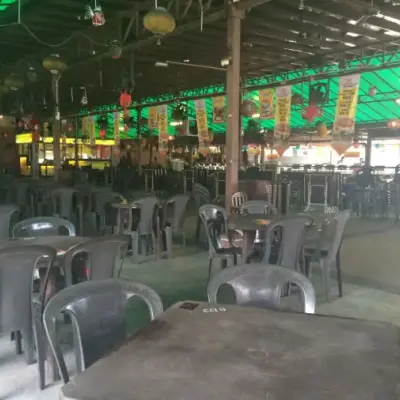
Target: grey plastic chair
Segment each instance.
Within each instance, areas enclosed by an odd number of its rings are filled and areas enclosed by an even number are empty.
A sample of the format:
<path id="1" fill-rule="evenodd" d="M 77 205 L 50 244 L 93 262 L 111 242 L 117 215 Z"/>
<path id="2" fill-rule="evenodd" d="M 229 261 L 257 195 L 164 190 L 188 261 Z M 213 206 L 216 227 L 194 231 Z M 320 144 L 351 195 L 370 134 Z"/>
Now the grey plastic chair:
<path id="1" fill-rule="evenodd" d="M 292 270 L 279 266 L 256 264 L 229 268 L 214 276 L 210 281 L 207 288 L 209 302 L 217 303 L 218 292 L 220 287 L 225 284 L 231 286 L 235 294 L 237 305 L 253 306 L 263 308 L 278 308 L 281 302 L 282 291 L 284 291 L 288 284 L 294 284 L 299 288 L 304 308 L 304 313 L 315 314 L 316 297 L 314 288 L 310 281 L 304 276 Z"/>
<path id="2" fill-rule="evenodd" d="M 200 218 L 202 221 L 207 235 L 209 254 L 209 259 L 208 280 L 211 276 L 213 260 L 217 259 L 221 261 L 221 267 L 225 267 L 228 261 L 232 260 L 235 266 L 237 263 L 237 256 L 241 254 L 241 249 L 234 246 L 230 240 L 228 247 L 224 247 L 221 242 L 221 235 L 223 234 L 228 235 L 227 222 L 227 214 L 224 208 L 211 204 L 200 206 L 199 213 Z"/>
<path id="3" fill-rule="evenodd" d="M 50 247 L 44 246 L 15 246 L 0 251 L 0 332 L 5 333 L 14 332 L 17 354 L 21 354 L 23 346 L 26 362 L 31 365 L 34 361 L 34 340 L 36 345 L 38 362 L 40 383 L 40 387 L 44 388 L 45 373 L 44 366 L 46 344 L 41 340 L 40 325 L 38 330 L 36 329 L 38 325 L 34 321 L 33 314 L 39 317 L 35 319 L 40 321 L 41 311 L 40 302 L 44 302 L 44 284 L 39 299 L 39 310 L 32 301 L 34 271 L 39 265 L 49 271 L 52 264 L 56 256 L 56 251 Z"/>
<path id="4" fill-rule="evenodd" d="M 85 265 L 84 278 L 91 280 L 100 280 L 110 278 L 116 278 L 120 276 L 123 259 L 127 252 L 128 240 L 127 236 L 102 236 L 75 246 L 68 251 L 64 257 L 63 266 L 66 285 L 69 286 L 73 284 L 73 261 L 77 255 L 86 255 L 88 259 Z"/>
<path id="5" fill-rule="evenodd" d="M 267 227 L 265 241 L 265 250 L 262 262 L 266 264 L 270 264 L 270 259 L 273 249 L 279 247 L 277 260 L 276 264 L 289 268 L 295 271 L 301 271 L 301 265 L 304 265 L 303 254 L 303 248 L 305 239 L 306 231 L 313 221 L 312 217 L 305 215 L 301 215 L 294 217 L 289 217 L 273 222 Z"/>
<path id="6" fill-rule="evenodd" d="M 240 207 L 240 212 L 244 214 L 257 214 L 276 215 L 278 214 L 276 208 L 272 206 L 269 202 L 261 200 L 251 200 L 243 203 Z"/>
<path id="7" fill-rule="evenodd" d="M 44 324 L 47 336 L 53 352 L 64 383 L 67 383 L 70 379 L 57 337 L 57 319 L 61 313 L 70 316 L 73 328 L 77 370 L 78 374 L 111 351 L 124 343 L 127 339 L 126 308 L 129 299 L 134 296 L 138 296 L 146 302 L 150 312 L 151 320 L 163 312 L 162 302 L 157 293 L 145 285 L 128 281 L 109 279 L 105 280 L 84 282 L 67 288 L 55 295 L 49 302 L 44 311 Z"/>
<path id="8" fill-rule="evenodd" d="M 55 217 L 35 217 L 18 222 L 13 228 L 12 232 L 12 236 L 16 238 L 27 237 L 50 236 L 57 236 L 61 235 L 70 236 L 75 236 L 75 227 L 72 222 L 61 218 Z"/>
<path id="9" fill-rule="evenodd" d="M 319 254 L 316 254 L 316 258 L 321 270 L 326 300 L 330 300 L 331 295 L 330 290 L 330 276 L 332 268 L 336 268 L 338 285 L 339 296 L 343 297 L 343 288 L 341 272 L 340 255 L 340 250 L 342 242 L 343 234 L 346 224 L 351 214 L 350 209 L 345 211 L 342 211 L 335 215 L 331 220 L 327 221 L 324 231 L 321 234 L 323 238 L 325 232 L 327 232 L 330 228 L 334 232 L 329 247 L 325 250 L 323 246 L 320 246 Z M 312 268 L 310 268 L 310 277 L 312 272 Z M 313 267 L 312 259 L 310 266 Z"/>
<path id="10" fill-rule="evenodd" d="M 154 217 L 159 201 L 158 197 L 149 196 L 132 203 L 132 208 L 128 211 L 131 213 L 129 221 L 134 221 L 133 213 L 140 208 L 140 218 L 135 231 L 131 230 L 132 228 L 123 232 L 124 235 L 129 235 L 131 239 L 132 254 L 133 262 L 137 263 L 142 259 L 146 259 L 151 247 L 150 257 L 156 259 L 158 251 L 157 238 L 160 232 L 157 232 L 157 237 L 154 228 Z M 145 253 L 143 250 L 145 248 Z"/>
<path id="11" fill-rule="evenodd" d="M 30 216 L 30 209 L 29 211 L 30 205 L 29 197 L 30 185 L 32 184 L 32 180 L 22 180 L 20 181 L 16 181 L 12 183 L 7 192 L 7 203 L 12 203 L 17 205 L 20 209 L 23 216 Z"/>
<path id="12" fill-rule="evenodd" d="M 53 215 L 59 217 L 67 219 L 72 220 L 76 218 L 76 213 L 74 209 L 74 201 L 75 197 L 78 192 L 75 188 L 58 188 L 53 190 L 51 194 L 52 201 L 53 205 Z"/>
<path id="13" fill-rule="evenodd" d="M 232 193 L 231 202 L 231 207 L 232 211 L 237 212 L 239 212 L 243 203 L 247 202 L 248 198 L 247 194 L 243 192 L 237 192 L 233 194 Z"/>
<path id="14" fill-rule="evenodd" d="M 12 229 L 15 224 L 18 220 L 20 215 L 20 210 L 18 206 L 12 205 L 0 205 L 0 240 L 6 240 L 10 238 L 12 233 Z"/>
<path id="15" fill-rule="evenodd" d="M 209 190 L 200 184 L 198 183 L 194 183 L 193 188 L 193 195 L 196 205 L 198 211 L 202 205 L 209 204 L 211 203 L 211 196 Z M 200 216 L 198 216 L 196 224 L 195 238 L 197 242 L 200 238 L 200 234 L 202 223 Z"/>
<path id="16" fill-rule="evenodd" d="M 189 196 L 185 195 L 180 195 L 169 198 L 164 205 L 164 222 L 163 226 L 164 228 L 167 224 L 171 226 L 172 234 L 182 237 L 183 245 L 185 248 L 186 244 L 186 235 L 184 229 L 184 224 Z"/>

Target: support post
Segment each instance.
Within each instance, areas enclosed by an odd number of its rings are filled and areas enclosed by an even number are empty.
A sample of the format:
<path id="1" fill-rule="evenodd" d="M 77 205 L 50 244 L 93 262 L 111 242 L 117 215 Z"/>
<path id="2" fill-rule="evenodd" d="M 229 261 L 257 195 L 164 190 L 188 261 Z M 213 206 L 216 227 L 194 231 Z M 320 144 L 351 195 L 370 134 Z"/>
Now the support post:
<path id="1" fill-rule="evenodd" d="M 372 133 L 368 132 L 367 137 L 367 141 L 365 147 L 365 167 L 369 168 L 371 165 L 371 159 L 372 143 L 372 139 L 371 134 Z"/>
<path id="2" fill-rule="evenodd" d="M 54 170 L 54 179 L 59 181 L 61 166 L 60 138 L 61 125 L 60 124 L 59 96 L 59 84 L 60 74 L 54 74 L 52 78 L 53 80 L 53 91 L 55 103 L 54 111 L 54 115 L 52 127 L 53 143 Z"/>
<path id="3" fill-rule="evenodd" d="M 139 176 L 143 175 L 142 174 L 142 142 L 141 144 L 142 136 L 141 131 L 142 119 L 141 121 L 142 110 L 143 109 L 139 108 L 137 110 L 137 132 L 139 144 L 138 161 L 137 159 L 138 164 L 138 168 Z"/>
<path id="4" fill-rule="evenodd" d="M 230 58 L 230 62 L 227 69 L 227 105 L 228 111 L 227 120 L 226 143 L 226 176 L 225 205 L 228 212 L 230 212 L 231 200 L 232 194 L 237 191 L 238 183 L 239 161 L 240 131 L 240 63 L 241 41 L 241 20 L 244 16 L 244 12 L 236 9 L 232 2 L 228 7 L 228 23 L 227 42 L 228 54 Z"/>

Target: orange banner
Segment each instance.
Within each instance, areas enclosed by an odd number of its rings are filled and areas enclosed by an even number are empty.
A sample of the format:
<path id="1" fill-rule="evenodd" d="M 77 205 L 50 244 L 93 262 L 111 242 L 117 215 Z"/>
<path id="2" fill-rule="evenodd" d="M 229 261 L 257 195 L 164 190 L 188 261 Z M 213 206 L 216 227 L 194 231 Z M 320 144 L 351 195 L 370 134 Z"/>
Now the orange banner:
<path id="1" fill-rule="evenodd" d="M 161 158 L 165 157 L 168 151 L 168 139 L 169 141 L 168 132 L 168 114 L 167 105 L 160 105 L 162 106 L 158 106 L 158 115 L 159 147 L 159 154 L 160 158 Z"/>

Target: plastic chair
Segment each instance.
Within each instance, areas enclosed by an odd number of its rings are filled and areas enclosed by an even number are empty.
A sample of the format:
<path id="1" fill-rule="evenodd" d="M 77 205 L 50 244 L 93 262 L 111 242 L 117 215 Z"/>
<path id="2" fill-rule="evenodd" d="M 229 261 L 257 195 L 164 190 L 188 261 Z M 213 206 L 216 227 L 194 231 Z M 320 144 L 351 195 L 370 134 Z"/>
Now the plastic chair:
<path id="1" fill-rule="evenodd" d="M 0 251 L 0 332 L 5 333 L 14 332 L 15 341 L 17 354 L 21 354 L 23 346 L 27 364 L 32 364 L 34 361 L 34 341 L 36 345 L 39 371 L 40 387 L 44 389 L 45 372 L 44 368 L 45 352 L 45 348 L 40 331 L 41 307 L 37 311 L 32 300 L 33 283 L 34 271 L 39 265 L 49 271 L 52 264 L 56 256 L 56 251 L 50 247 L 44 246 L 15 246 Z M 39 298 L 39 303 L 44 301 L 44 291 Z M 38 326 L 37 321 L 39 321 L 39 329 Z"/>
<path id="2" fill-rule="evenodd" d="M 303 250 L 306 232 L 308 228 L 313 222 L 313 218 L 306 215 L 301 215 L 294 217 L 288 217 L 271 223 L 267 228 L 265 240 L 265 250 L 262 262 L 269 265 L 271 261 L 270 259 L 274 249 L 278 246 L 279 250 L 277 252 L 277 264 L 296 271 L 300 271 L 300 261 L 303 266 Z"/>
<path id="3" fill-rule="evenodd" d="M 20 214 L 20 210 L 18 206 L 12 205 L 0 205 L 0 240 L 8 240 L 11 235 L 13 226 L 19 218 Z"/>
<path id="4" fill-rule="evenodd" d="M 260 214 L 273 215 L 277 215 L 277 209 L 271 205 L 271 204 L 266 201 L 260 200 L 251 200 L 243 203 L 240 207 L 240 212 L 246 214 Z"/>
<path id="5" fill-rule="evenodd" d="M 158 252 L 156 233 L 158 238 L 159 232 L 155 233 L 154 226 L 154 215 L 160 199 L 150 196 L 139 200 L 132 204 L 130 211 L 130 221 L 134 220 L 133 214 L 136 210 L 140 209 L 140 218 L 136 229 L 133 227 L 129 227 L 129 230 L 124 231 L 123 234 L 131 236 L 132 254 L 133 262 L 138 263 L 140 254 L 143 254 L 143 242 L 145 243 L 146 249 L 146 254 L 151 244 L 154 259 L 157 258 L 157 250 Z"/>
<path id="6" fill-rule="evenodd" d="M 51 194 L 52 201 L 53 205 L 53 215 L 59 217 L 64 218 L 69 220 L 73 220 L 75 216 L 74 205 L 75 196 L 79 192 L 74 188 L 58 188 L 53 190 Z"/>
<path id="7" fill-rule="evenodd" d="M 231 198 L 231 207 L 232 211 L 237 212 L 239 212 L 241 207 L 243 203 L 247 202 L 248 198 L 247 199 L 247 194 L 243 192 L 237 192 L 233 194 Z"/>
<path id="8" fill-rule="evenodd" d="M 210 281 L 207 288 L 208 298 L 210 302 L 217 303 L 218 292 L 220 287 L 225 284 L 231 286 L 235 294 L 237 305 L 253 306 L 263 308 L 277 308 L 280 304 L 283 290 L 290 284 L 294 284 L 299 288 L 304 308 L 304 312 L 310 314 L 315 314 L 316 297 L 314 288 L 310 281 L 304 276 L 292 270 L 279 266 L 256 264 L 229 268 L 214 276 Z"/>
<path id="9" fill-rule="evenodd" d="M 30 184 L 31 186 L 32 181 L 20 180 L 22 181 L 14 181 L 8 189 L 6 199 L 7 197 L 7 203 L 12 203 L 17 205 L 20 209 L 23 216 L 31 215 L 29 213 L 30 204 L 29 199 Z"/>
<path id="10" fill-rule="evenodd" d="M 67 314 L 71 319 L 73 328 L 77 369 L 78 375 L 96 361 L 103 357 L 112 350 L 124 343 L 128 337 L 126 323 L 126 308 L 129 298 L 137 296 L 144 300 L 149 308 L 151 320 L 163 312 L 162 301 L 156 292 L 143 284 L 120 280 L 108 279 L 106 280 L 85 282 L 67 288 L 55 295 L 46 306 L 43 317 L 45 330 L 53 352 L 64 383 L 67 383 L 70 379 L 57 337 L 57 320 L 60 314 Z"/>
<path id="11" fill-rule="evenodd" d="M 166 202 L 164 206 L 164 222 L 163 226 L 164 228 L 167 224 L 171 226 L 173 236 L 174 235 L 178 235 L 182 238 L 184 248 L 186 245 L 186 235 L 183 227 L 186 215 L 187 205 L 189 198 L 187 195 L 180 195 L 169 198 Z M 172 209 L 172 213 L 168 212 Z"/>
<path id="12" fill-rule="evenodd" d="M 196 205 L 198 211 L 202 205 L 209 204 L 211 203 L 211 195 L 208 189 L 206 188 L 202 185 L 198 183 L 194 183 L 193 188 L 193 195 Z M 198 241 L 200 237 L 200 233 L 202 224 L 199 214 L 196 223 L 195 239 Z"/>
<path id="13" fill-rule="evenodd" d="M 199 211 L 199 215 L 203 223 L 207 235 L 209 252 L 209 259 L 208 280 L 211 276 L 212 266 L 214 259 L 219 259 L 223 267 L 226 266 L 227 261 L 232 260 L 235 266 L 237 263 L 237 256 L 241 253 L 241 249 L 233 246 L 231 240 L 229 240 L 229 246 L 224 247 L 221 242 L 221 236 L 228 233 L 227 224 L 227 214 L 225 209 L 215 205 L 208 204 L 200 207 Z"/>
<path id="14" fill-rule="evenodd" d="M 61 235 L 70 236 L 75 236 L 75 226 L 69 221 L 61 218 L 55 217 L 35 217 L 18 222 L 14 227 L 12 231 L 12 236 L 16 238 L 27 237 L 50 236 L 57 236 Z"/>
<path id="15" fill-rule="evenodd" d="M 127 252 L 128 240 L 126 236 L 106 236 L 99 237 L 75 246 L 68 251 L 64 257 L 63 266 L 66 284 L 68 287 L 74 283 L 73 275 L 75 271 L 73 271 L 73 261 L 77 255 L 87 255 L 88 259 L 85 264 L 84 277 L 88 280 L 98 280 L 110 278 L 116 278 L 120 276 L 123 259 Z"/>
<path id="16" fill-rule="evenodd" d="M 323 232 L 321 232 L 321 240 L 324 240 L 326 232 L 330 229 L 333 231 L 333 236 L 328 246 L 324 248 L 324 246 L 316 245 L 319 249 L 318 253 L 314 253 L 315 258 L 319 264 L 321 270 L 326 300 L 330 300 L 330 274 L 332 268 L 336 268 L 337 274 L 339 296 L 343 297 L 343 289 L 341 272 L 340 251 L 345 226 L 351 214 L 350 210 L 340 212 L 327 222 Z M 305 253 L 309 256 L 310 252 L 309 248 L 305 246 Z M 313 264 L 311 259 L 310 267 L 312 267 Z M 311 276 L 312 268 L 310 270 L 309 276 Z"/>
<path id="17" fill-rule="evenodd" d="M 96 224 L 95 224 L 97 232 L 103 233 L 106 226 L 106 205 L 110 203 L 117 202 L 121 202 L 125 200 L 125 199 L 120 193 L 114 192 L 103 191 L 99 191 L 94 193 L 94 208 L 96 215 Z"/>

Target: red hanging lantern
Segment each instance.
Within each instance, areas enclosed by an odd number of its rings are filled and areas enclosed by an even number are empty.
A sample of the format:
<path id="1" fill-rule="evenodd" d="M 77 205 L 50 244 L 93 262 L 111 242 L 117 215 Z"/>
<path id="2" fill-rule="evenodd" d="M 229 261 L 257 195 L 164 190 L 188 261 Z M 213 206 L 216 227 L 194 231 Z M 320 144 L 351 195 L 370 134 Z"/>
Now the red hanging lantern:
<path id="1" fill-rule="evenodd" d="M 130 105 L 132 100 L 131 97 L 131 96 L 128 92 L 124 91 L 120 96 L 120 106 L 123 107 L 124 113 L 126 115 L 128 110 L 127 109 Z"/>
<path id="2" fill-rule="evenodd" d="M 302 115 L 303 119 L 307 120 L 310 124 L 311 123 L 318 117 L 320 117 L 323 115 L 323 111 L 317 106 L 313 104 L 310 104 L 304 111 L 303 109 Z"/>
<path id="3" fill-rule="evenodd" d="M 100 134 L 100 138 L 103 139 L 105 138 L 106 133 L 105 129 L 101 129 L 99 133 Z"/>

